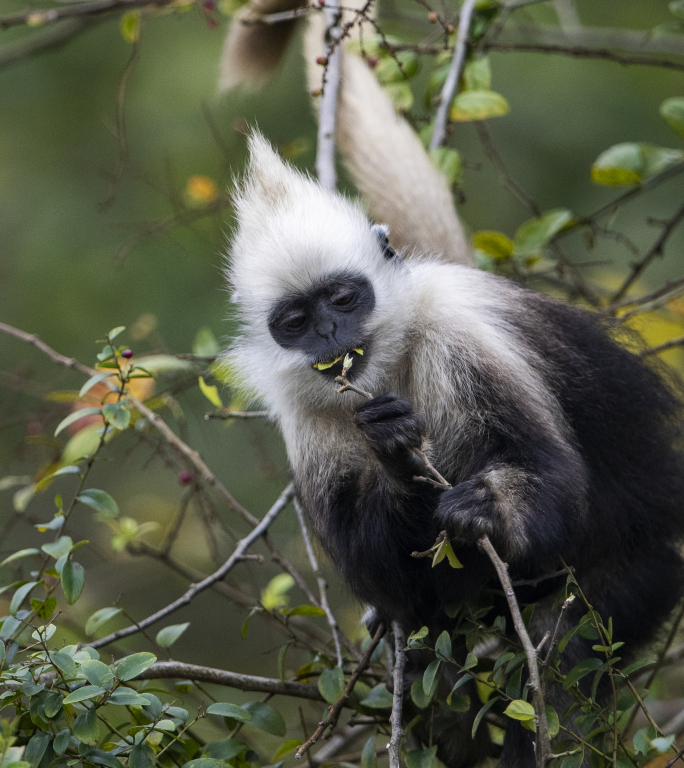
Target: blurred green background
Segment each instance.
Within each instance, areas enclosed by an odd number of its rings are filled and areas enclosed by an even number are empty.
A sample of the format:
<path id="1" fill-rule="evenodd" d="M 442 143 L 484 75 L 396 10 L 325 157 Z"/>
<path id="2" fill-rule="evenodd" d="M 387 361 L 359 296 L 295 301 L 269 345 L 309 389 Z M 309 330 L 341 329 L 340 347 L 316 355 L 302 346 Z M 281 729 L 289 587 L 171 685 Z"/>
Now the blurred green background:
<path id="1" fill-rule="evenodd" d="M 118 93 L 133 48 L 122 38 L 116 13 L 59 48 L 0 65 L 0 320 L 35 334 L 56 350 L 92 366 L 105 331 L 122 324 L 130 329 L 121 337 L 136 352 L 189 352 L 200 328 L 208 328 L 224 343 L 233 331 L 221 275 L 222 255 L 232 220 L 229 207 L 185 225 L 171 222 L 193 176 L 209 177 L 223 191 L 245 160 L 244 125 L 256 125 L 303 168 L 313 169 L 316 133 L 298 44 L 292 47 L 279 75 L 259 93 L 240 92 L 216 98 L 217 61 L 229 21 L 217 12 L 218 27 L 212 29 L 199 5 L 182 12 L 147 16 L 143 21 L 137 59 L 128 79 L 124 106 L 129 157 L 110 205 L 106 206 L 119 156 L 115 134 Z M 619 141 L 643 141 L 682 149 L 682 144 L 657 113 L 663 99 L 684 94 L 684 74 L 652 67 L 624 67 L 614 63 L 528 53 L 492 53 L 493 87 L 511 102 L 511 115 L 490 122 L 491 133 L 510 170 L 544 210 L 562 206 L 584 214 L 616 196 L 616 189 L 592 185 L 588 169 L 601 152 Z M 24 344 L 0 334 L 0 477 L 32 475 L 53 458 L 66 436 L 52 440 L 53 429 L 71 407 L 45 399 L 49 392 L 78 389 L 83 381 Z M 255 421 L 227 424 L 202 418 L 209 405 L 194 385 L 178 395 L 175 408 L 163 412 L 245 507 L 261 517 L 287 481 L 287 459 L 274 427 Z M 117 599 L 138 619 L 180 595 L 188 582 L 157 564 L 110 548 L 111 531 L 81 508 L 74 528 L 93 543 L 81 552 L 87 575 L 84 598 L 70 611 L 79 618 Z M 127 433 L 113 442 L 93 472 L 92 485 L 110 491 L 126 516 L 160 525 L 147 539 L 156 543 L 177 510 L 182 492 L 176 466 L 168 467 L 152 446 Z M 176 617 L 194 623 L 173 648 L 174 657 L 277 677 L 275 652 L 280 639 L 258 618 L 244 641 L 239 632 L 247 612 L 206 593 Z M 469 230 L 501 230 L 511 236 L 529 214 L 504 190 L 482 152 L 471 124 L 458 124 L 451 140 L 467 162 L 460 211 Z M 577 9 L 584 25 L 646 30 L 671 19 L 666 0 L 578 0 Z M 678 177 L 632 203 L 611 223 L 644 249 L 658 236 L 647 217 L 667 218 L 681 205 L 684 179 Z M 618 241 L 603 238 L 588 256 L 579 235 L 567 240 L 568 251 L 575 260 L 598 262 L 586 275 L 617 287 L 632 256 Z M 432 31 L 423 8 L 406 0 L 380 7 L 380 21 L 387 32 L 413 41 Z M 0 492 L 0 556 L 40 541 L 30 525 L 15 520 L 11 489 Z M 214 568 L 202 528 L 196 521 L 184 527 L 176 554 L 197 569 L 208 573 Z M 638 288 L 645 290 L 682 275 L 682 234 L 678 232 Z M 295 563 L 305 568 L 305 556 L 291 510 L 274 526 L 274 537 Z M 23 516 L 29 522 L 46 518 L 53 513 L 53 490 L 68 494 L 75 482 L 67 477 L 31 502 Z M 354 635 L 360 611 L 333 573 L 328 574 L 344 628 Z M 256 596 L 276 568 L 249 563 L 236 570 L 235 582 Z M 677 335 L 681 320 L 675 311 L 663 319 L 651 341 Z M 21 45 L 34 30 L 14 28 L 0 33 L 0 45 Z M 554 12 L 546 4 L 523 11 L 532 22 L 557 23 Z M 428 61 L 415 83 L 417 116 L 423 113 L 421 93 L 431 68 Z M 237 533 L 246 530 L 218 500 L 217 512 Z M 0 16 L 25 7 L 20 0 L 0 0 Z M 120 645 L 120 651 L 147 647 L 138 637 Z M 232 550 L 229 535 L 219 540 L 223 557 Z M 155 221 L 167 223 L 146 235 L 143 230 Z M 6 567 L 1 584 L 11 581 L 13 568 Z M 292 604 L 304 599 L 294 588 Z"/>

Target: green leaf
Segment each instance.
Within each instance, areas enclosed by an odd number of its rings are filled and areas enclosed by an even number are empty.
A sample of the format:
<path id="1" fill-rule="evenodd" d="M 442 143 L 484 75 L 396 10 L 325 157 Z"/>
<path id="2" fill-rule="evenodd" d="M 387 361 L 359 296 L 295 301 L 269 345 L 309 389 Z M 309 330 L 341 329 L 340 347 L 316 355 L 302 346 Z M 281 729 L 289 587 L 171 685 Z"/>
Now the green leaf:
<path id="1" fill-rule="evenodd" d="M 154 752 L 150 746 L 142 744 L 133 747 L 129 755 L 128 764 L 129 768 L 152 768 L 155 764 Z M 189 766 L 194 763 L 203 762 L 200 760 L 184 764 Z M 201 768 L 209 768 L 209 766 L 204 766 Z M 220 767 L 225 768 L 225 764 Z"/>
<path id="2" fill-rule="evenodd" d="M 550 738 L 554 738 L 559 733 L 560 727 L 559 718 L 557 713 L 553 706 L 549 705 L 545 705 L 545 710 L 547 721 L 548 730 Z"/>
<path id="3" fill-rule="evenodd" d="M 91 615 L 86 622 L 85 627 L 85 632 L 87 636 L 91 636 L 95 634 L 98 629 L 113 617 L 121 613 L 121 609 L 113 607 L 107 607 L 100 609 Z"/>
<path id="4" fill-rule="evenodd" d="M 511 702 L 504 711 L 504 714 L 513 719 L 522 721 L 534 719 L 535 717 L 535 711 L 533 705 L 521 699 L 518 699 Z"/>
<path id="5" fill-rule="evenodd" d="M 36 529 L 40 532 L 53 531 L 60 530 L 64 522 L 65 517 L 61 514 L 57 514 L 53 519 L 46 523 L 41 523 L 35 524 Z"/>
<path id="6" fill-rule="evenodd" d="M 360 702 L 363 707 L 374 709 L 383 709 L 392 707 L 393 699 L 392 695 L 387 689 L 386 684 L 382 683 L 372 688 L 369 694 Z"/>
<path id="7" fill-rule="evenodd" d="M 655 663 L 655 659 L 643 659 L 629 665 L 622 670 L 623 674 L 628 676 L 639 669 L 645 666 L 650 665 Z"/>
<path id="8" fill-rule="evenodd" d="M 226 702 L 220 702 L 210 705 L 207 710 L 207 713 L 224 717 L 228 717 L 243 722 L 248 722 L 252 720 L 252 714 L 247 710 L 240 706 Z"/>
<path id="9" fill-rule="evenodd" d="M 312 605 L 303 604 L 292 608 L 286 611 L 287 616 L 307 615 L 314 616 L 325 616 L 325 612 L 322 608 Z"/>
<path id="10" fill-rule="evenodd" d="M 120 687 L 111 694 L 107 702 L 115 705 L 136 706 L 144 707 L 149 705 L 149 701 L 146 697 L 127 687 Z"/>
<path id="11" fill-rule="evenodd" d="M 42 619 L 47 621 L 53 614 L 57 604 L 56 598 L 50 597 L 42 601 L 40 600 L 31 599 L 30 603 L 31 605 L 31 609 Z M 54 631 L 54 624 L 53 629 Z"/>
<path id="12" fill-rule="evenodd" d="M 110 342 L 117 338 L 126 328 L 125 326 L 118 326 L 109 331 L 107 335 L 108 339 Z"/>
<path id="13" fill-rule="evenodd" d="M 77 500 L 82 503 L 91 507 L 97 511 L 109 517 L 116 517 L 119 513 L 119 507 L 117 503 L 107 492 L 96 489 L 86 489 L 77 496 Z"/>
<path id="14" fill-rule="evenodd" d="M 291 739 L 286 741 L 280 746 L 271 759 L 272 763 L 274 763 L 280 758 L 294 751 L 300 746 L 302 742 L 298 739 Z"/>
<path id="15" fill-rule="evenodd" d="M 527 256 L 540 254 L 544 246 L 567 225 L 575 219 L 572 213 L 569 209 L 555 209 L 544 213 L 541 217 L 528 220 L 521 225 L 516 232 L 514 239 L 514 256 Z"/>
<path id="16" fill-rule="evenodd" d="M 251 715 L 252 719 L 250 724 L 270 734 L 281 737 L 285 736 L 286 732 L 286 727 L 285 722 L 282 716 L 279 712 L 269 705 L 263 702 L 253 701 L 245 704 L 244 707 Z"/>
<path id="17" fill-rule="evenodd" d="M 432 661 L 425 670 L 423 676 L 423 686 L 424 692 L 427 697 L 432 697 L 437 684 L 438 679 L 437 674 L 439 670 L 441 663 L 438 659 Z"/>
<path id="18" fill-rule="evenodd" d="M 66 679 L 71 679 L 76 677 L 78 673 L 76 664 L 71 656 L 66 651 L 52 651 L 50 654 L 50 660 L 53 665 L 62 672 Z"/>
<path id="19" fill-rule="evenodd" d="M 37 585 L 43 582 L 34 581 L 26 583 L 17 589 L 12 598 L 10 605 L 9 612 L 11 616 L 16 616 L 17 611 L 18 611 L 26 598 Z"/>
<path id="20" fill-rule="evenodd" d="M 375 748 L 375 736 L 371 736 L 366 742 L 361 753 L 361 768 L 378 768 L 377 754 Z"/>
<path id="21" fill-rule="evenodd" d="M 83 386 L 79 392 L 79 397 L 81 398 L 94 386 L 99 383 L 103 381 L 107 378 L 115 374 L 108 371 L 104 371 L 96 374 L 89 378 L 87 382 Z"/>
<path id="22" fill-rule="evenodd" d="M 450 119 L 455 122 L 463 122 L 481 120 L 503 116 L 510 112 L 510 106 L 508 102 L 502 95 L 490 90 L 472 90 L 459 93 L 451 104 Z"/>
<path id="23" fill-rule="evenodd" d="M 401 51 L 396 53 L 396 57 L 386 57 L 381 59 L 374 69 L 374 73 L 379 82 L 383 85 L 387 85 L 397 83 L 403 83 L 416 75 L 419 69 L 419 59 L 416 53 L 412 51 Z"/>
<path id="24" fill-rule="evenodd" d="M 53 435 L 56 436 L 66 428 L 78 420 L 87 416 L 103 413 L 101 409 L 92 407 L 87 408 L 82 408 L 73 412 L 59 423 Z"/>
<path id="25" fill-rule="evenodd" d="M 414 98 L 409 82 L 394 82 L 383 86 L 383 89 L 391 100 L 394 105 L 396 111 L 401 112 L 407 111 L 413 104 Z"/>
<path id="26" fill-rule="evenodd" d="M 114 672 L 117 678 L 122 681 L 127 681 L 133 679 L 151 666 L 156 662 L 157 658 L 154 654 L 147 652 L 140 652 L 125 657 L 117 663 Z"/>
<path id="27" fill-rule="evenodd" d="M 205 357 L 211 357 L 215 356 L 219 353 L 220 349 L 219 345 L 211 329 L 207 327 L 203 327 L 198 330 L 192 345 L 192 351 L 194 355 Z"/>
<path id="28" fill-rule="evenodd" d="M 435 648 L 436 654 L 440 655 L 443 659 L 447 660 L 451 658 L 452 650 L 452 645 L 449 633 L 445 629 L 439 636 L 436 642 Z"/>
<path id="29" fill-rule="evenodd" d="M 573 685 L 586 675 L 602 666 L 603 662 L 597 658 L 588 658 L 581 661 L 571 669 L 569 673 L 565 677 L 563 684 L 563 689 L 568 690 Z"/>
<path id="30" fill-rule="evenodd" d="M 478 713 L 475 718 L 473 722 L 472 733 L 472 738 L 475 738 L 476 733 L 480 723 L 483 717 L 490 708 L 499 700 L 499 696 L 493 694 L 483 706 Z"/>
<path id="31" fill-rule="evenodd" d="M 447 704 L 450 704 L 453 696 L 456 691 L 459 687 L 467 682 L 472 679 L 473 679 L 472 675 L 468 674 L 464 674 L 454 685 L 446 700 Z"/>
<path id="32" fill-rule="evenodd" d="M 684 161 L 684 152 L 643 143 L 620 143 L 603 152 L 596 160 L 590 169 L 593 182 L 605 185 L 639 184 L 667 168 Z"/>
<path id="33" fill-rule="evenodd" d="M 79 599 L 84 587 L 85 575 L 83 566 L 78 562 L 71 560 L 67 560 L 64 564 L 61 573 L 61 583 L 64 594 L 68 604 L 72 605 Z"/>
<path id="34" fill-rule="evenodd" d="M 411 643 L 415 641 L 419 641 L 428 636 L 429 630 L 427 626 L 424 626 L 420 629 L 411 633 L 407 639 L 407 645 L 411 647 Z"/>
<path id="35" fill-rule="evenodd" d="M 665 100 L 660 107 L 660 113 L 671 129 L 684 138 L 684 98 L 680 97 L 674 97 Z"/>
<path id="36" fill-rule="evenodd" d="M 201 375 L 198 379 L 200 389 L 203 395 L 217 408 L 222 408 L 223 404 L 218 392 L 216 385 L 207 385 Z"/>
<path id="37" fill-rule="evenodd" d="M 123 431 L 129 426 L 131 417 L 130 405 L 127 400 L 122 399 L 119 402 L 106 404 L 102 409 L 102 414 L 104 418 L 109 424 L 115 428 Z"/>
<path id="38" fill-rule="evenodd" d="M 339 700 L 343 693 L 345 685 L 343 669 L 339 666 L 332 669 L 325 669 L 318 679 L 317 683 L 318 689 L 323 697 L 329 704 L 333 704 Z"/>
<path id="39" fill-rule="evenodd" d="M 53 749 L 56 754 L 63 754 L 68 747 L 70 741 L 71 735 L 70 731 L 68 728 L 60 731 L 56 736 L 53 742 Z"/>
<path id="40" fill-rule="evenodd" d="M 684 19 L 684 0 L 673 0 L 668 4 L 668 8 L 671 13 L 679 18 Z"/>
<path id="41" fill-rule="evenodd" d="M 436 691 L 432 691 L 427 696 L 424 690 L 422 678 L 413 681 L 411 688 L 411 697 L 416 706 L 420 709 L 424 709 L 428 707 L 432 699 L 432 695 Z"/>
<path id="42" fill-rule="evenodd" d="M 261 603 L 266 610 L 271 610 L 285 606 L 288 602 L 287 592 L 294 586 L 294 579 L 290 574 L 284 573 L 280 573 L 271 579 L 265 588 L 261 593 Z"/>
<path id="43" fill-rule="evenodd" d="M 142 15 L 140 9 L 134 9 L 123 14 L 120 20 L 120 32 L 125 41 L 131 44 L 137 43 L 139 39 Z"/>
<path id="44" fill-rule="evenodd" d="M 168 648 L 176 642 L 189 626 L 191 622 L 187 622 L 180 624 L 168 626 L 162 629 L 157 633 L 156 640 L 157 645 L 163 648 Z"/>
<path id="45" fill-rule="evenodd" d="M 465 67 L 463 74 L 464 83 L 466 91 L 489 91 L 491 88 L 491 69 L 489 59 L 486 55 L 473 60 Z"/>
<path id="46" fill-rule="evenodd" d="M 28 548 L 15 552 L 6 558 L 0 563 L 0 567 L 1 567 L 9 563 L 22 558 L 37 554 L 40 554 L 40 550 L 33 548 Z"/>
<path id="47" fill-rule="evenodd" d="M 57 477 L 68 474 L 78 474 L 80 471 L 80 467 L 73 465 L 69 465 L 60 468 L 54 472 L 44 477 L 36 484 L 35 488 L 36 492 L 40 491 L 49 484 Z"/>
<path id="48" fill-rule="evenodd" d="M 51 740 L 51 734 L 40 731 L 33 735 L 26 746 L 24 753 L 25 760 L 32 768 L 36 768 L 40 762 Z"/>
<path id="49" fill-rule="evenodd" d="M 642 753 L 645 757 L 652 748 L 651 740 L 657 737 L 657 734 L 655 730 L 651 725 L 640 729 L 633 735 L 633 745 L 634 749 L 637 754 Z"/>
<path id="50" fill-rule="evenodd" d="M 198 758 L 185 763 L 181 768 L 227 768 L 225 760 L 214 759 L 210 758 Z M 134 766 L 131 768 L 148 768 L 148 766 Z"/>
<path id="51" fill-rule="evenodd" d="M 444 147 L 433 149 L 428 152 L 430 159 L 439 172 L 445 177 L 449 185 L 452 186 L 459 184 L 462 179 L 463 169 L 460 153 L 456 150 Z"/>
<path id="52" fill-rule="evenodd" d="M 497 231 L 478 231 L 473 236 L 473 246 L 484 253 L 499 261 L 504 261 L 509 259 L 513 253 L 514 246 L 513 241 L 504 234 Z"/>
<path id="53" fill-rule="evenodd" d="M 93 746 L 98 743 L 98 727 L 97 712 L 95 707 L 91 706 L 86 713 L 77 717 L 72 728 L 73 735 L 83 743 Z"/>
<path id="54" fill-rule="evenodd" d="M 105 683 L 113 679 L 114 675 L 109 666 L 98 660 L 94 659 L 89 659 L 79 664 L 80 671 L 92 686 L 101 686 Z"/>
<path id="55" fill-rule="evenodd" d="M 73 540 L 68 536 L 61 536 L 57 541 L 45 544 L 41 546 L 41 550 L 56 560 L 70 552 L 73 546 Z"/>
<path id="56" fill-rule="evenodd" d="M 105 693 L 105 689 L 95 685 L 86 685 L 72 692 L 65 697 L 62 704 L 70 704 L 90 699 L 102 694 Z"/>
<path id="57" fill-rule="evenodd" d="M 420 750 L 412 750 L 407 752 L 405 760 L 407 768 L 431 768 L 436 767 L 437 763 L 436 757 L 437 745 L 432 747 Z"/>
<path id="58" fill-rule="evenodd" d="M 218 760 L 225 761 L 229 760 L 247 750 L 248 745 L 244 742 L 235 738 L 228 738 L 207 744 L 207 752 L 210 757 Z"/>
<path id="59" fill-rule="evenodd" d="M 463 665 L 461 669 L 463 671 L 465 671 L 476 667 L 479 662 L 478 658 L 475 653 L 469 652 Z"/>

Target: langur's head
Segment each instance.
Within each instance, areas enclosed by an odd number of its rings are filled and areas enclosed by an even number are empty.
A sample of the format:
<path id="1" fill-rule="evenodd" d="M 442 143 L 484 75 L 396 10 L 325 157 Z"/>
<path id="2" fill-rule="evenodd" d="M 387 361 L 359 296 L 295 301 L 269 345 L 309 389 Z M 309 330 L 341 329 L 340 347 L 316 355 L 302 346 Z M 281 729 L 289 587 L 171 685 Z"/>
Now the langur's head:
<path id="1" fill-rule="evenodd" d="M 273 388 L 296 382 L 299 394 L 312 399 L 312 404 L 340 398 L 334 391 L 333 378 L 341 372 L 343 356 L 351 352 L 354 362 L 348 378 L 369 384 L 380 380 L 382 368 L 400 353 L 401 337 L 395 317 L 400 314 L 399 299 L 408 270 L 389 245 L 386 227 L 371 224 L 360 206 L 338 194 L 323 190 L 317 183 L 283 162 L 263 137 L 254 133 L 250 140 L 250 164 L 245 178 L 236 191 L 237 227 L 231 245 L 227 275 L 242 324 L 242 334 L 234 347 L 234 359 L 251 385 L 264 397 Z M 383 332 L 388 325 L 396 331 Z"/>

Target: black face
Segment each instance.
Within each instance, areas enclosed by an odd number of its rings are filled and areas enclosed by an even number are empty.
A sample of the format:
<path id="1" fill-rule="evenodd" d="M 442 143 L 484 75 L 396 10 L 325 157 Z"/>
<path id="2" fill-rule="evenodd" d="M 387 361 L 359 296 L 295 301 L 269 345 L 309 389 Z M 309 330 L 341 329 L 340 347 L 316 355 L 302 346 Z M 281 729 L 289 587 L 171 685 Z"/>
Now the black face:
<path id="1" fill-rule="evenodd" d="M 303 350 L 310 358 L 312 366 L 329 362 L 356 349 L 363 349 L 367 341 L 364 337 L 363 322 L 374 308 L 375 298 L 370 282 L 364 276 L 341 274 L 332 276 L 324 282 L 304 293 L 284 297 L 274 307 L 269 316 L 268 324 L 271 335 L 282 348 Z M 337 364 L 321 370 L 324 375 L 339 375 L 342 365 L 341 359 Z M 354 355 L 353 372 L 358 373 L 363 366 L 363 356 Z"/>

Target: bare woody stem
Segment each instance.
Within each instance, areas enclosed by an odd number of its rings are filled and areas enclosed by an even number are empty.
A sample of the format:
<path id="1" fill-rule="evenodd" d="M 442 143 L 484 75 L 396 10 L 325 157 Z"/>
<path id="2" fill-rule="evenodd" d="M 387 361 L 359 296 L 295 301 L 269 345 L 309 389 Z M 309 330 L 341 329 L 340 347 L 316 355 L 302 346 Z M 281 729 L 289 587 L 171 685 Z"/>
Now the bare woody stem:
<path id="1" fill-rule="evenodd" d="M 515 628 L 523 646 L 527 659 L 530 680 L 529 686 L 533 693 L 533 698 L 536 717 L 536 734 L 535 747 L 537 768 L 545 768 L 551 754 L 548 727 L 546 716 L 543 694 L 537 661 L 538 657 L 536 649 L 531 640 L 525 627 L 519 607 L 508 572 L 508 565 L 500 559 L 488 536 L 483 536 L 478 542 L 478 546 L 485 551 L 493 564 L 504 590 Z"/>
<path id="2" fill-rule="evenodd" d="M 328 715 L 318 726 L 310 738 L 303 744 L 298 747 L 295 757 L 300 760 L 304 754 L 322 735 L 327 728 L 335 726 L 342 710 L 360 676 L 368 666 L 372 655 L 386 631 L 385 625 L 380 623 L 372 640 L 360 661 L 353 671 L 341 696 L 330 708 Z"/>
<path id="3" fill-rule="evenodd" d="M 402 726 L 402 712 L 404 685 L 404 671 L 406 660 L 406 655 L 405 651 L 406 639 L 404 631 L 399 622 L 393 621 L 392 626 L 395 647 L 394 652 L 393 685 L 394 689 L 392 709 L 390 720 L 391 726 L 391 739 L 388 747 L 390 768 L 400 768 L 399 752 L 401 739 L 404 734 Z"/>

